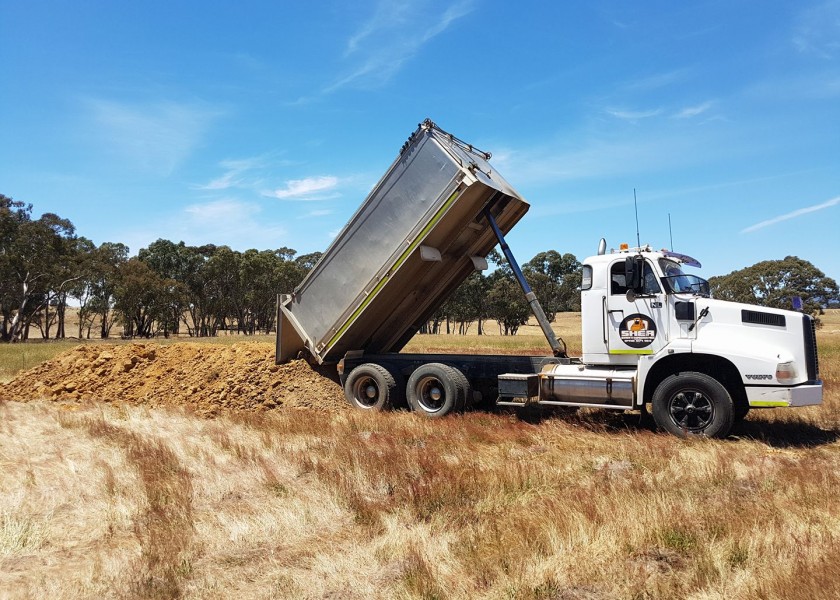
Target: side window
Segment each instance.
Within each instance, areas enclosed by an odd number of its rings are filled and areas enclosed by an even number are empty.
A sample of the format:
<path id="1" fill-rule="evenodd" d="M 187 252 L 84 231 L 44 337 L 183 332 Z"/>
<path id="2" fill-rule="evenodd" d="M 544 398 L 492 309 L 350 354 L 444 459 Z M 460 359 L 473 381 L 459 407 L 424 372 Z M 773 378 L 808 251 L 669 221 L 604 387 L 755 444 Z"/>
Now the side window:
<path id="1" fill-rule="evenodd" d="M 625 262 L 621 261 L 613 264 L 610 270 L 610 283 L 612 295 L 624 295 L 629 290 L 626 284 L 625 267 Z M 644 266 L 643 279 L 644 288 L 642 293 L 649 294 L 661 293 L 661 289 L 657 277 L 650 264 L 646 261 Z"/>
<path id="2" fill-rule="evenodd" d="M 651 294 L 660 293 L 661 289 L 656 275 L 649 263 L 646 260 L 644 271 L 644 294 Z"/>
<path id="3" fill-rule="evenodd" d="M 627 291 L 625 271 L 625 263 L 623 260 L 613 264 L 610 270 L 610 293 L 613 295 L 625 295 Z"/>
<path id="4" fill-rule="evenodd" d="M 591 265 L 584 265 L 582 269 L 582 275 L 581 290 L 587 290 L 592 288 L 593 269 Z"/>

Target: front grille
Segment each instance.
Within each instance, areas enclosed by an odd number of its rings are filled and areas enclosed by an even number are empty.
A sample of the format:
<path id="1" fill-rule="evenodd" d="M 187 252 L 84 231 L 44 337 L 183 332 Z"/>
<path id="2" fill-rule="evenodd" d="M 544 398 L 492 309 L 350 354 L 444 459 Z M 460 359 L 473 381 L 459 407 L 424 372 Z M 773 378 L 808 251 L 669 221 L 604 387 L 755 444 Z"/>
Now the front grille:
<path id="1" fill-rule="evenodd" d="M 758 311 L 742 309 L 742 322 L 761 325 L 768 325 L 772 326 L 785 327 L 786 323 L 785 316 L 779 314 L 762 312 Z"/>
<path id="2" fill-rule="evenodd" d="M 819 380 L 819 366 L 817 346 L 815 320 L 811 317 L 807 315 L 803 315 L 803 332 L 805 355 L 809 382 Z"/>

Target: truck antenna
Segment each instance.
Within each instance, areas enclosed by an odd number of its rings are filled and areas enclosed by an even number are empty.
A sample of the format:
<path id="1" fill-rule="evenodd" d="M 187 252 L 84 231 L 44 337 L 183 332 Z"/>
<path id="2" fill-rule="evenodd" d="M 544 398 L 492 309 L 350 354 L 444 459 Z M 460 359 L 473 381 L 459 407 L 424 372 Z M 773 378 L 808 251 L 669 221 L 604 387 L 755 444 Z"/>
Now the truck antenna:
<path id="1" fill-rule="evenodd" d="M 638 248 L 641 248 L 639 228 L 638 211 L 636 195 L 636 190 L 634 187 L 634 204 L 636 221 L 637 245 Z"/>
<path id="2" fill-rule="evenodd" d="M 669 212 L 668 214 L 669 230 L 670 244 L 670 248 L 672 252 L 674 250 L 673 239 L 671 224 L 671 216 Z"/>

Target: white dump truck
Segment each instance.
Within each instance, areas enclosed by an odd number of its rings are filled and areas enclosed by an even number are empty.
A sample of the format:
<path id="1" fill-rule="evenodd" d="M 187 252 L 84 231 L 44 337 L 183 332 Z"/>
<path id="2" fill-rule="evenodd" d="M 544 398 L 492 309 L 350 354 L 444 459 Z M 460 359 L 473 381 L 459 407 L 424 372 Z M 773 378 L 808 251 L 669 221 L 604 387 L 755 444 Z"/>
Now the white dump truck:
<path id="1" fill-rule="evenodd" d="M 476 405 L 493 404 L 510 406 L 543 405 L 651 412 L 659 427 L 676 435 L 726 436 L 735 422 L 752 408 L 793 407 L 822 403 L 814 320 L 800 313 L 711 299 L 707 281 L 685 270 L 700 264 L 689 256 L 642 247 L 608 252 L 602 239 L 597 255 L 582 261 L 582 357 L 570 357 L 552 329 L 503 237 L 525 214 L 529 205 L 489 163 L 491 157 L 425 120 L 403 146 L 398 157 L 302 283 L 291 294 L 278 297 L 277 363 L 301 357 L 320 365 L 335 364 L 348 402 L 362 410 L 382 410 L 404 405 L 423 416 L 438 417 Z M 551 356 L 526 356 L 399 353 L 402 348 L 474 269 L 487 269 L 486 255 L 497 245 L 501 247 L 552 349 Z"/>

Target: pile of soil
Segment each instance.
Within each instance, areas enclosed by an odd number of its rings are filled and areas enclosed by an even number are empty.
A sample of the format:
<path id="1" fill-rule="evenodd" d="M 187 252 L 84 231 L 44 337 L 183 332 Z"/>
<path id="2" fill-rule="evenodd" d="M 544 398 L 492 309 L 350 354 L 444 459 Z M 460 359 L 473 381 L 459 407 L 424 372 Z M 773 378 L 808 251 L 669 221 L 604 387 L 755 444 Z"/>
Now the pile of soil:
<path id="1" fill-rule="evenodd" d="M 338 410 L 347 406 L 339 384 L 314 370 L 307 362 L 300 360 L 275 366 L 273 345 L 252 342 L 227 345 L 188 343 L 165 345 L 150 343 L 135 343 L 127 345 L 83 345 L 22 373 L 5 385 L 0 385 L 0 399 L 22 401 L 46 398 L 53 400 L 89 400 L 158 406 L 175 404 L 188 406 L 201 413 L 210 415 L 229 410 L 262 410 L 280 407 L 308 407 L 326 410 Z"/>

